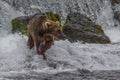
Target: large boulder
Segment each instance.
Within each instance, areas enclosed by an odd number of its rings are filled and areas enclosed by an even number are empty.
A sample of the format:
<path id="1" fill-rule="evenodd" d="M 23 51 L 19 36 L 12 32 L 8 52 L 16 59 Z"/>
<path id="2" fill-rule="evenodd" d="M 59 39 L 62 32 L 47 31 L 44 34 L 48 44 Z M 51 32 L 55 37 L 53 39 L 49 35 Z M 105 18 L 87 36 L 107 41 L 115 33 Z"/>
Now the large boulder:
<path id="1" fill-rule="evenodd" d="M 30 20 L 36 15 L 46 15 L 43 13 L 36 13 L 36 14 L 28 16 L 21 16 L 16 18 L 12 20 L 12 32 L 14 33 L 15 32 L 19 32 L 23 34 L 26 34 L 27 30 L 27 26 Z M 46 12 L 46 14 L 48 18 L 49 19 L 53 21 L 59 21 L 61 26 L 61 18 L 59 14 L 51 12 Z"/>
<path id="2" fill-rule="evenodd" d="M 71 12 L 73 13 L 69 13 L 66 20 L 64 25 L 63 27 L 63 31 L 67 37 L 69 41 L 73 42 L 77 41 L 81 41 L 89 43 L 99 43 L 103 44 L 106 43 L 110 43 L 110 39 L 106 36 L 101 26 L 102 25 L 96 24 L 93 22 L 92 21 L 89 17 L 86 17 L 86 16 L 76 12 Z"/>

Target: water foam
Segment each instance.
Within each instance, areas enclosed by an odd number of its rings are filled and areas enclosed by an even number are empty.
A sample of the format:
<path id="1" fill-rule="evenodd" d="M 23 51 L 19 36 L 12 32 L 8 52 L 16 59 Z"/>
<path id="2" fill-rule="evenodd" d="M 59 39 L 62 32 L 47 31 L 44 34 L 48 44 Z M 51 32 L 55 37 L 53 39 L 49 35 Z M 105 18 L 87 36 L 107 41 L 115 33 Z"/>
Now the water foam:
<path id="1" fill-rule="evenodd" d="M 34 49 L 30 50 L 29 49 L 26 44 L 27 39 L 26 36 L 22 36 L 17 33 L 15 34 L 7 34 L 10 33 L 11 29 L 11 22 L 10 24 L 11 19 L 12 19 L 17 16 L 23 15 L 23 13 L 20 13 L 15 10 L 9 5 L 7 3 L 3 3 L 5 4 L 0 11 L 4 14 L 0 14 L 2 26 L 1 30 L 0 39 L 0 72 L 19 71 L 34 71 L 46 72 L 46 71 L 50 72 L 54 72 L 68 70 L 73 70 L 78 68 L 83 69 L 87 69 L 91 70 L 98 69 L 120 69 L 120 54 L 119 56 L 120 50 L 120 43 L 114 44 L 83 44 L 79 42 L 71 43 L 70 42 L 66 40 L 64 41 L 59 41 L 55 42 L 55 45 L 54 45 L 45 53 L 47 58 L 47 61 L 44 61 L 42 56 L 37 55 Z M 111 4 L 109 7 L 108 2 L 106 2 L 106 7 L 105 7 L 100 15 L 97 15 L 98 19 L 98 23 L 99 21 L 104 27 L 105 33 L 109 36 L 113 43 L 114 42 L 118 42 L 120 39 L 118 36 L 119 36 L 119 29 L 115 28 L 113 28 L 114 26 L 113 13 L 111 9 Z M 96 10 L 90 9 L 91 12 Z M 3 4 L 2 0 L 1 2 L 0 0 L 0 4 Z M 90 4 L 89 0 L 88 2 L 87 0 L 86 2 Z M 81 6 L 83 10 L 85 8 Z M 87 8 L 86 9 L 86 11 L 89 11 Z M 64 9 L 63 11 L 65 13 L 66 13 Z M 91 5 L 93 4 L 91 1 Z M 84 2 L 85 0 L 81 1 Z M 81 5 L 80 2 L 79 5 Z M 105 11 L 108 10 L 108 12 Z M 97 11 L 96 14 L 98 14 Z M 91 8 L 90 6 L 89 9 Z M 107 27 L 108 25 L 108 29 Z"/>
<path id="2" fill-rule="evenodd" d="M 45 53 L 47 58 L 47 61 L 44 61 L 42 56 L 37 55 L 35 51 L 33 49 L 31 50 L 30 51 L 26 44 L 27 38 L 22 36 L 18 34 L 12 34 L 8 36 L 3 38 L 4 39 L 0 40 L 0 71 L 26 71 L 33 70 L 46 72 L 45 71 L 52 71 L 56 70 L 59 71 L 70 69 L 79 69 L 77 68 L 83 69 L 87 69 L 91 70 L 98 69 L 120 69 L 120 62 L 119 64 L 120 58 L 119 54 L 120 50 L 120 44 L 114 44 L 116 45 L 111 44 L 107 44 L 103 45 L 99 44 L 81 44 L 80 42 L 72 43 L 66 40 L 64 41 L 59 41 L 55 42 L 55 45 L 54 45 Z"/>

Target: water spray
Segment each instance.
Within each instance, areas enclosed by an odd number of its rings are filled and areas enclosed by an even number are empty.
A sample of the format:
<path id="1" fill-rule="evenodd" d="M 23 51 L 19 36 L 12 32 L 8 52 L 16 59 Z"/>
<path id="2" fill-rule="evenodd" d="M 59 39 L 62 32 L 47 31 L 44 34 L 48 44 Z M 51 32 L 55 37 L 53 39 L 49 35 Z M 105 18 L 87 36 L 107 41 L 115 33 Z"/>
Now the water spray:
<path id="1" fill-rule="evenodd" d="M 46 13 L 41 11 L 41 7 L 39 6 L 33 5 L 29 6 L 33 9 L 35 9 L 35 10 L 40 12 L 41 13 L 42 13 L 48 18 Z"/>

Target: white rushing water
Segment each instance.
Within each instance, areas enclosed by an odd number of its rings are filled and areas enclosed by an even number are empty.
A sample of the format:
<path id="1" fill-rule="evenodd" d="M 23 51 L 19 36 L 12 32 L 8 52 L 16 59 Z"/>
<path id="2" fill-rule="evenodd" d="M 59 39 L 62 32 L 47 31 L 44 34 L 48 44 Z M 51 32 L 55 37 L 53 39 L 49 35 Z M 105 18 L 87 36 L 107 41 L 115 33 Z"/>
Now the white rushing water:
<path id="1" fill-rule="evenodd" d="M 18 0 L 23 2 L 23 5 L 22 2 L 16 2 L 16 0 L 3 0 L 5 1 L 0 1 L 0 72 L 19 71 L 29 71 L 33 70 L 43 72 L 52 72 L 68 70 L 72 70 L 80 68 L 81 69 L 86 69 L 93 70 L 98 69 L 103 70 L 120 69 L 120 42 L 119 44 L 120 39 L 119 34 L 120 36 L 119 23 L 116 22 L 119 25 L 116 27 L 114 27 L 115 23 L 115 20 L 113 18 L 113 11 L 109 0 L 92 0 L 92 3 L 91 0 L 75 0 L 77 1 L 71 0 L 66 0 L 63 2 L 55 0 L 50 0 L 46 1 L 38 0 L 38 2 L 34 2 L 34 0 L 30 0 L 30 2 L 24 2 L 25 0 Z M 112 42 L 116 42 L 117 43 L 109 44 L 83 44 L 79 42 L 74 43 L 70 43 L 70 42 L 66 40 L 64 41 L 58 41 L 46 52 L 47 60 L 48 61 L 43 60 L 42 56 L 37 55 L 35 51 L 33 50 L 29 50 L 26 44 L 27 38 L 26 36 L 22 36 L 17 33 L 13 34 L 11 32 L 11 26 L 10 21 L 17 16 L 19 16 L 27 14 L 31 11 L 28 4 L 36 4 L 43 5 L 42 9 L 46 11 L 48 8 L 48 10 L 52 10 L 56 12 L 61 12 L 62 17 L 63 15 L 63 21 L 66 14 L 67 16 L 67 11 L 71 11 L 69 9 L 70 8 L 72 11 L 76 11 L 76 9 L 80 10 L 83 14 L 90 16 L 93 20 L 102 25 L 105 32 L 110 38 Z M 45 6 L 46 4 L 50 4 L 46 7 Z M 51 7 L 52 4 L 53 5 L 53 4 L 55 5 Z M 12 1 L 13 2 L 15 3 L 13 5 Z M 55 7 L 54 6 L 58 6 L 57 8 Z M 72 1 L 71 3 L 68 1 Z M 68 9 L 68 5 L 70 5 Z M 16 4 L 21 3 L 18 5 Z M 73 6 L 73 8 L 70 7 Z M 32 13 L 33 12 L 29 13 L 32 14 Z"/>

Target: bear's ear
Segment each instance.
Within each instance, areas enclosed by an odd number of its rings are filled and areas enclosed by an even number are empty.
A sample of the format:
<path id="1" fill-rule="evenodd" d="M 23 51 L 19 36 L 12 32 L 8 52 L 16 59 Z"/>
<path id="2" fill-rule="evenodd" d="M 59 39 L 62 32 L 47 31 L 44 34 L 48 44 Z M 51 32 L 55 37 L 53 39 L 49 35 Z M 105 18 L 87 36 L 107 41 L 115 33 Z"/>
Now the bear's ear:
<path id="1" fill-rule="evenodd" d="M 45 30 L 49 28 L 47 27 L 51 25 L 51 22 L 47 22 L 49 21 L 45 22 L 45 27 L 44 25 Z"/>
<path id="2" fill-rule="evenodd" d="M 49 21 L 45 22 L 45 26 L 47 26 L 51 25 L 51 22 L 47 22 Z"/>
<path id="3" fill-rule="evenodd" d="M 56 24 L 59 25 L 60 25 L 59 21 L 56 21 Z"/>

